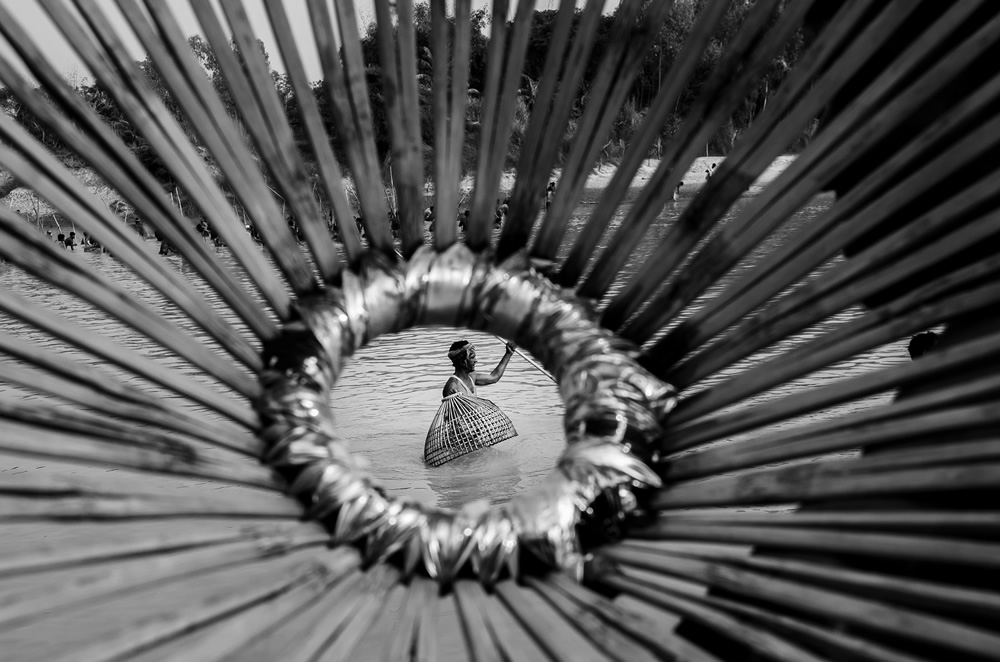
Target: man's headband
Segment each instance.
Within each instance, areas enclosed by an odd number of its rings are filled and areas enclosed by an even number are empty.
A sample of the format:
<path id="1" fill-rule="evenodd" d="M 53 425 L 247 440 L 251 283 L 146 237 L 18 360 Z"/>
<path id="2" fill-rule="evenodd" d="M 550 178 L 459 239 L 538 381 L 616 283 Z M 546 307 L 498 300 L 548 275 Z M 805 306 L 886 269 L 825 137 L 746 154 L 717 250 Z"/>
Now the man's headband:
<path id="1" fill-rule="evenodd" d="M 448 357 L 453 361 L 454 361 L 462 357 L 463 355 L 468 353 L 472 347 L 471 343 L 467 343 L 456 349 L 448 351 Z"/>

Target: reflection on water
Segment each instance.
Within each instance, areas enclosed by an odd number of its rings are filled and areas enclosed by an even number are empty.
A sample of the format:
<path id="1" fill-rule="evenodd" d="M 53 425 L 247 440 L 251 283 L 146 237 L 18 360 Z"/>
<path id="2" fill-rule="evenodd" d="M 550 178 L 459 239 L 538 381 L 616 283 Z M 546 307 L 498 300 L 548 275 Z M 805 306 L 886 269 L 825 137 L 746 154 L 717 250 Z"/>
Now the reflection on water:
<path id="1" fill-rule="evenodd" d="M 441 388 L 452 370 L 446 351 L 454 339 L 465 338 L 477 344 L 481 370 L 490 370 L 503 354 L 503 341 L 487 334 L 449 329 L 418 328 L 377 339 L 354 358 L 330 396 L 340 434 L 369 464 L 378 481 L 393 493 L 448 508 L 479 498 L 501 503 L 538 482 L 550 470 L 562 449 L 561 408 L 555 384 L 518 356 L 514 356 L 502 381 L 479 392 L 496 403 L 511 417 L 519 436 L 436 468 L 425 466 L 422 460 L 424 437 L 441 400 Z M 95 310 L 76 297 L 34 280 L 13 267 L 0 277 L 4 287 L 125 346 L 204 382 L 215 384 L 212 379 Z M 747 406 L 881 366 L 904 361 L 905 339 L 789 384 L 739 406 Z M 71 258 L 96 265 L 135 297 L 151 305 L 183 329 L 204 339 L 203 334 L 174 310 L 165 305 L 161 297 L 106 254 L 76 252 Z M 58 355 L 73 356 L 113 375 L 124 375 L 120 371 L 70 349 L 66 343 L 25 326 L 5 316 L 0 316 L 0 333 L 15 334 Z M 619 289 L 665 236 L 687 202 L 683 201 L 666 207 L 611 290 Z M 723 280 L 723 284 L 757 261 L 794 229 L 825 209 L 830 200 L 818 198 Z M 592 208 L 581 207 L 569 230 L 570 238 L 580 231 Z M 800 341 L 787 341 L 762 352 L 753 362 L 781 352 Z M 6 397 L 28 396 L 28 391 L 0 383 L 0 393 Z M 216 304 L 218 299 L 201 281 L 192 277 L 193 284 Z M 751 364 L 746 361 L 712 378 L 720 379 Z M 850 319 L 857 311 L 845 311 L 837 320 Z M 804 337 L 813 337 L 825 327 L 808 330 Z M 825 412 L 804 417 L 809 420 L 831 415 Z M 869 406 L 880 399 L 873 399 L 850 407 Z M 150 253 L 158 249 L 154 241 L 145 244 Z M 729 214 L 733 216 L 746 201 L 741 201 Z M 0 470 L 6 469 L 6 458 L 0 458 Z M 624 215 L 622 209 L 613 224 L 620 223 Z M 720 284 L 704 295 L 710 298 Z M 179 258 L 169 258 L 178 266 Z"/>

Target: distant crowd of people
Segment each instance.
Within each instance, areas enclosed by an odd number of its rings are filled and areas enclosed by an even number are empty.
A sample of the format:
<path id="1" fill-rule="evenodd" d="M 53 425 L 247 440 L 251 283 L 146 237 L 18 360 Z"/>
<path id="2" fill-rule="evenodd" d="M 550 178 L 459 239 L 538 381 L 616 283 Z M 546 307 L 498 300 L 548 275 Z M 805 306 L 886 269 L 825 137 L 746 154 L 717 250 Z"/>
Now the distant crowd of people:
<path id="1" fill-rule="evenodd" d="M 75 251 L 78 245 L 83 250 L 89 250 L 107 252 L 105 248 L 85 231 L 81 239 L 78 241 L 76 232 L 72 231 L 68 233 L 59 233 L 53 237 L 53 231 L 46 231 L 47 238 L 66 250 Z"/>

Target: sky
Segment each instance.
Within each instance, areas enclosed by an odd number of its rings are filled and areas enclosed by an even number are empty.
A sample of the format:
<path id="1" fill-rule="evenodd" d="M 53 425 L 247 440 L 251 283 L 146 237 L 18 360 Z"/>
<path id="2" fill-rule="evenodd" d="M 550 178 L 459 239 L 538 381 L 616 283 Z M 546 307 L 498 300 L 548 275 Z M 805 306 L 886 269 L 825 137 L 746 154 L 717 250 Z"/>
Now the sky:
<path id="1" fill-rule="evenodd" d="M 35 42 L 44 45 L 46 55 L 59 71 L 73 84 L 80 84 L 90 80 L 89 73 L 36 0 L 0 0 L 0 4 L 13 15 L 21 28 L 33 36 Z M 283 71 L 279 50 L 272 36 L 262 0 L 243 0 L 254 31 L 264 43 L 274 70 Z M 104 10 L 131 51 L 134 59 L 144 59 L 144 51 L 131 35 L 127 22 L 118 12 L 114 0 L 96 0 L 97 4 Z M 218 7 L 218 0 L 157 0 L 171 7 L 183 31 L 190 36 L 201 32 L 189 2 L 211 2 Z M 294 30 L 303 32 L 303 43 L 312 43 L 306 0 L 284 0 L 285 11 Z M 310 81 L 322 78 L 318 58 L 314 52 L 302 49 L 301 53 Z M 371 0 L 356 0 L 360 25 L 367 25 L 374 20 L 375 15 Z M 542 10 L 559 8 L 559 0 L 535 0 L 536 8 Z M 0 52 L 9 58 L 12 54 L 4 39 L 0 36 Z M 490 4 L 489 0 L 472 0 L 473 7 L 477 8 Z M 606 12 L 618 4 L 618 0 L 604 0 Z M 512 2 L 511 17 L 516 2 Z M 578 5 L 584 4 L 583 0 L 577 0 Z"/>

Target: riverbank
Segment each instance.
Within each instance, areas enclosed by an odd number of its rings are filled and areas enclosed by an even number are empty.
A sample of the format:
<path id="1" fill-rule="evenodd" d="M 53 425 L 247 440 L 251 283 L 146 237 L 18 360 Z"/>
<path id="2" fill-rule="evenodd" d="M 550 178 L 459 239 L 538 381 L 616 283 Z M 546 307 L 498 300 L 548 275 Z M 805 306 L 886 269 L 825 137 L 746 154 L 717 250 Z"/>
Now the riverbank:
<path id="1" fill-rule="evenodd" d="M 39 200 L 30 189 L 21 188 L 12 192 L 4 201 L 11 208 L 20 213 L 28 220 L 39 225 L 42 231 L 64 232 L 62 225 L 67 225 L 66 232 L 76 229 L 68 222 L 58 223 L 59 218 L 44 200 Z M 76 168 L 71 171 L 93 193 L 121 217 L 130 220 L 128 206 L 121 203 L 115 191 L 109 187 L 88 168 Z M 724 157 L 700 157 L 695 160 L 682 178 L 683 183 L 678 192 L 680 199 L 694 197 L 707 180 L 706 172 L 723 163 Z M 610 184 L 616 170 L 616 165 L 605 165 L 594 170 L 588 178 L 579 204 L 595 204 Z M 782 155 L 777 158 L 748 189 L 743 196 L 754 196 L 785 170 L 795 159 L 796 155 Z M 632 181 L 624 201 L 628 202 L 635 199 L 654 174 L 659 164 L 658 159 L 647 159 L 642 164 Z M 510 171 L 504 173 L 501 182 L 501 194 L 509 194 L 513 189 L 517 173 Z M 473 180 L 471 176 L 463 179 L 462 190 L 471 192 Z M 552 172 L 551 179 L 557 181 L 561 175 L 561 168 Z"/>
<path id="2" fill-rule="evenodd" d="M 724 156 L 698 157 L 681 179 L 683 183 L 678 192 L 680 198 L 693 198 L 707 181 L 707 172 L 724 161 Z M 579 204 L 595 204 L 610 184 L 617 170 L 616 165 L 607 165 L 595 169 L 588 178 Z M 797 155 L 784 155 L 777 157 L 743 195 L 748 196 L 756 195 L 787 168 L 795 159 Z M 652 177 L 660 163 L 659 159 L 646 159 L 642 164 L 632 181 L 624 201 L 628 202 L 634 200 Z M 516 177 L 514 172 L 505 172 L 501 181 L 501 190 L 507 194 L 513 189 Z M 561 175 L 561 169 L 557 169 L 552 172 L 551 179 L 556 182 Z M 463 188 L 471 188 L 472 178 L 466 178 L 463 182 Z"/>

